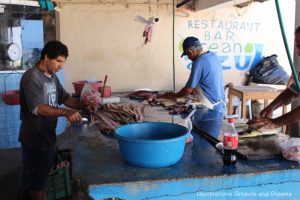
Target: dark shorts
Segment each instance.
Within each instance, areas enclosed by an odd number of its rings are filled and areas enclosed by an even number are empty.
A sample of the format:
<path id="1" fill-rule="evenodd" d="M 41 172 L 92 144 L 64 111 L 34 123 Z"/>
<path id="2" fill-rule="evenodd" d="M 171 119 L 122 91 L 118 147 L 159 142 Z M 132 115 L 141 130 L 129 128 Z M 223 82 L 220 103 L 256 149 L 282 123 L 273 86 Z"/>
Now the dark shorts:
<path id="1" fill-rule="evenodd" d="M 23 172 L 22 177 L 23 175 L 23 182 L 25 189 L 27 189 L 31 191 L 39 191 L 44 190 L 47 182 L 48 175 L 53 164 L 54 160 L 54 149 L 44 150 L 31 148 L 27 146 L 22 145 L 22 156 Z"/>

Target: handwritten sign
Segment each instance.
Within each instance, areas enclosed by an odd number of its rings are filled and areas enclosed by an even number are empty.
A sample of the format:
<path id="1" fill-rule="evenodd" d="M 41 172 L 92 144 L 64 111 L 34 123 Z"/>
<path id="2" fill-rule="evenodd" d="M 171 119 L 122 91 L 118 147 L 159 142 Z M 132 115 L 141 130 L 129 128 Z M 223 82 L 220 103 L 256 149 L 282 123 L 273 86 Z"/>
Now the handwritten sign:
<path id="1" fill-rule="evenodd" d="M 190 31 L 196 33 L 201 42 L 205 49 L 216 52 L 218 55 L 219 59 L 222 64 L 223 70 L 229 70 L 233 68 L 240 70 L 248 70 L 252 68 L 259 62 L 262 57 L 264 48 L 264 44 L 257 40 L 256 42 L 255 38 L 259 38 L 259 32 L 262 26 L 260 22 L 243 21 L 231 20 L 210 20 L 205 19 L 201 20 L 188 20 L 186 24 L 186 28 Z M 183 58 L 187 63 L 186 66 L 189 70 L 191 67 L 191 62 L 188 62 L 187 55 Z M 180 43 L 183 43 L 184 38 L 181 39 Z M 182 53 L 183 50 L 179 48 Z"/>

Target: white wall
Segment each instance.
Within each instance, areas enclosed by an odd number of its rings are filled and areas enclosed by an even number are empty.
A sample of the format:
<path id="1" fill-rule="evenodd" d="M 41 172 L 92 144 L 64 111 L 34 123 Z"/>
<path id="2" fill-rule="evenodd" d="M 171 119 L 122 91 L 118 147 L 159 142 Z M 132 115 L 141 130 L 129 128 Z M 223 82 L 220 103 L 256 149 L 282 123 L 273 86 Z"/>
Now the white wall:
<path id="1" fill-rule="evenodd" d="M 169 89 L 172 85 L 172 8 L 165 5 L 161 5 L 158 14 L 161 20 L 154 28 L 151 42 L 144 45 L 144 39 L 142 36 L 144 29 L 144 25 L 133 20 L 137 14 L 147 18 L 151 15 L 156 16 L 158 12 L 154 6 L 149 14 L 148 5 L 129 5 L 129 8 L 123 5 L 71 5 L 67 4 L 61 9 L 60 16 L 60 39 L 69 46 L 70 54 L 65 69 L 65 73 L 67 88 L 71 90 L 72 88 L 71 82 L 75 80 L 94 79 L 103 80 L 105 75 L 108 74 L 108 84 L 112 86 L 113 91 L 128 91 L 140 88 L 148 87 L 158 89 Z"/>
<path id="2" fill-rule="evenodd" d="M 73 91 L 71 81 L 86 79 L 103 79 L 106 73 L 109 77 L 108 84 L 112 86 L 113 91 L 128 91 L 145 87 L 163 90 L 168 89 L 173 89 L 172 26 L 172 6 L 165 4 L 160 4 L 158 8 L 152 4 L 150 14 L 148 4 L 135 5 L 109 4 L 98 4 L 94 5 L 84 4 L 63 4 L 60 13 L 60 39 L 69 46 L 70 55 L 65 67 L 66 84 L 69 91 Z M 244 74 L 263 56 L 274 54 L 279 55 L 279 61 L 290 74 L 286 55 L 280 32 L 274 1 L 267 1 L 263 3 L 252 3 L 250 6 L 237 11 L 235 7 L 231 6 L 213 8 L 196 12 L 189 12 L 190 17 L 183 17 L 181 13 L 177 12 L 175 18 L 175 58 L 176 90 L 180 89 L 185 83 L 190 72 L 188 68 L 190 63 L 186 58 L 180 58 L 182 49 L 180 45 L 185 37 L 192 35 L 199 37 L 206 47 L 217 52 L 222 60 L 224 70 L 225 82 L 232 82 L 238 85 L 243 83 Z M 287 35 L 291 50 L 293 52 L 293 43 L 295 4 L 295 0 L 280 0 Z M 133 20 L 136 15 L 148 17 L 158 15 L 162 21 L 155 26 L 151 43 L 143 45 L 142 33 L 145 26 Z M 224 28 L 225 24 L 235 23 L 231 28 Z M 207 24 L 212 22 L 216 23 L 213 27 Z M 236 48 L 241 45 L 241 49 Z"/>
<path id="3" fill-rule="evenodd" d="M 176 43 L 180 43 L 185 36 L 193 35 L 199 38 L 206 48 L 211 50 L 217 52 L 222 62 L 224 75 L 226 83 L 231 82 L 237 85 L 243 84 L 244 80 L 244 74 L 253 66 L 255 66 L 262 56 L 268 56 L 274 54 L 278 55 L 279 62 L 290 75 L 290 69 L 282 37 L 276 12 L 275 1 L 267 1 L 263 3 L 253 2 L 249 7 L 245 7 L 241 9 L 236 8 L 225 3 L 223 7 L 219 5 L 218 9 L 212 8 L 194 13 L 188 18 L 182 19 L 177 24 L 176 33 Z M 284 22 L 285 31 L 288 38 L 289 47 L 292 53 L 294 47 L 293 42 L 295 15 L 295 0 L 281 0 L 280 4 Z M 187 67 L 190 61 L 182 59 L 177 59 L 177 63 L 181 63 Z M 181 77 L 178 81 L 183 82 L 186 77 Z M 180 68 L 179 64 L 176 68 Z M 178 70 L 184 71 L 182 68 Z M 178 58 L 179 52 L 176 57 Z"/>

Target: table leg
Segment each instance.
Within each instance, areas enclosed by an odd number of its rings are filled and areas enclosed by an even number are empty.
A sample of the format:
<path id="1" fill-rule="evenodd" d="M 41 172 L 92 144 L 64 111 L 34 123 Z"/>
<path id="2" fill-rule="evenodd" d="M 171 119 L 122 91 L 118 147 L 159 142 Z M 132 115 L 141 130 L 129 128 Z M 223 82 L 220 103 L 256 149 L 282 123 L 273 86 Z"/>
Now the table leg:
<path id="1" fill-rule="evenodd" d="M 265 99 L 264 102 L 264 108 L 268 106 L 268 99 Z"/>
<path id="2" fill-rule="evenodd" d="M 233 110 L 232 101 L 232 96 L 233 95 L 229 94 L 229 97 L 228 101 L 229 99 L 228 106 L 228 115 L 232 115 L 233 113 L 232 114 Z"/>
<path id="3" fill-rule="evenodd" d="M 284 126 L 282 127 L 283 133 L 285 133 L 286 134 L 288 127 L 289 126 Z M 283 114 L 287 113 L 287 107 L 285 104 L 283 107 Z M 290 125 L 289 128 L 291 127 Z"/>
<path id="4" fill-rule="evenodd" d="M 241 110 L 242 108 L 241 113 L 242 118 L 246 119 L 244 118 L 246 118 L 246 100 L 244 96 L 242 96 L 241 101 L 242 105 L 240 106 L 242 107 Z"/>
<path id="5" fill-rule="evenodd" d="M 285 104 L 283 107 L 283 114 L 287 113 L 287 106 Z"/>

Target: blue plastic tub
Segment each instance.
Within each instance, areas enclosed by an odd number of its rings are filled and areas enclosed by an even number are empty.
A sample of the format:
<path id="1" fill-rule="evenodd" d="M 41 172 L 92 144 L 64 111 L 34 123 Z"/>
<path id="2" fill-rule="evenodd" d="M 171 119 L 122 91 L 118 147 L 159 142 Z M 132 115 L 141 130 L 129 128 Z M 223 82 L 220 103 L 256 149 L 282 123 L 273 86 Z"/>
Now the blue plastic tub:
<path id="1" fill-rule="evenodd" d="M 158 122 L 147 122 L 143 123 L 138 123 L 125 125 L 120 127 L 115 130 L 115 134 L 118 139 L 119 144 L 120 152 L 124 160 L 128 163 L 132 165 L 141 167 L 152 168 L 166 167 L 174 164 L 178 162 L 181 158 L 183 154 L 185 145 L 185 141 L 189 131 L 186 127 L 179 125 L 170 123 Z"/>

